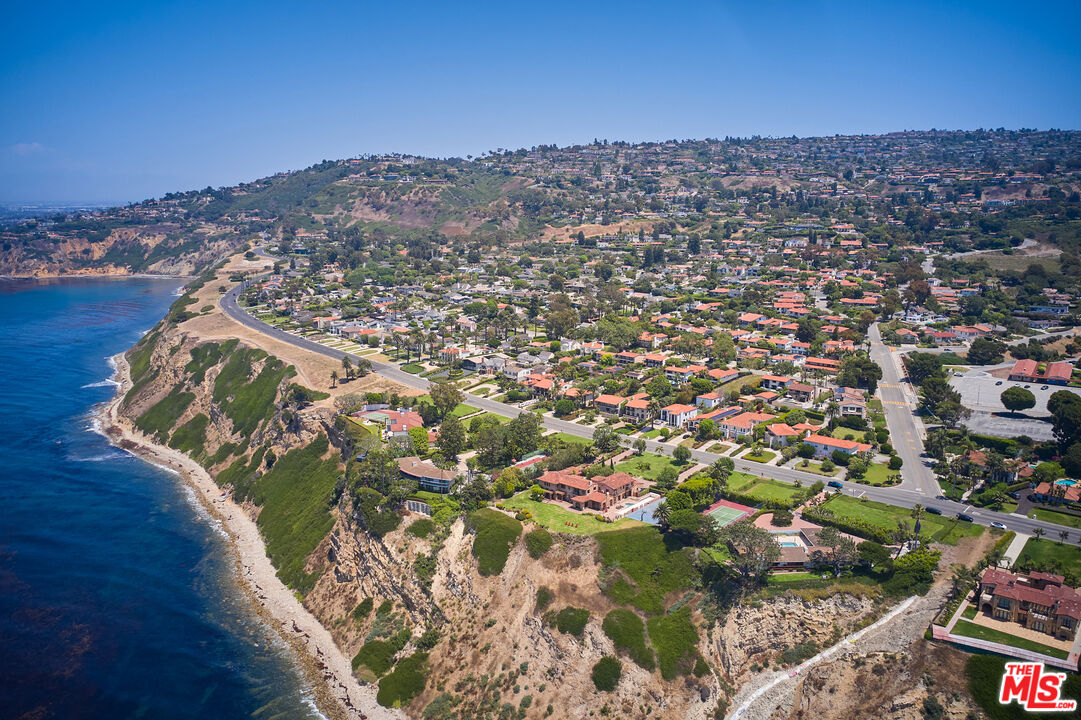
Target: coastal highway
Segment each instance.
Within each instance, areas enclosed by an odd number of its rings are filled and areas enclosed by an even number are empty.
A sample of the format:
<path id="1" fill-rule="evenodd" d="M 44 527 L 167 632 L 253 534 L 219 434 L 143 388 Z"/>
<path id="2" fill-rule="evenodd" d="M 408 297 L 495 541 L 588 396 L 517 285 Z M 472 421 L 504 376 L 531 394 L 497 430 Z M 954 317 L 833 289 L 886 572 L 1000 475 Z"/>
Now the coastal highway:
<path id="1" fill-rule="evenodd" d="M 887 404 L 883 407 L 895 410 L 886 414 L 892 437 L 910 439 L 912 443 L 897 443 L 904 462 L 901 486 L 877 487 L 841 481 L 844 494 L 909 509 L 918 504 L 935 507 L 947 515 L 964 512 L 984 526 L 996 521 L 1004 523 L 1011 530 L 1028 534 L 1038 527 L 1043 528 L 1048 538 L 1058 540 L 1062 526 L 1014 515 L 973 508 L 962 503 L 934 499 L 940 490 L 929 468 L 921 463 L 922 443 L 911 410 L 906 406 Z M 238 297 L 256 278 L 229 290 L 219 302 L 223 312 L 233 320 L 253 330 L 286 343 L 339 360 L 347 356 L 356 362 L 360 357 L 289 333 L 263 322 L 244 311 L 238 304 Z M 793 469 L 734 459 L 736 470 L 793 484 L 798 481 L 806 486 L 824 477 Z M 899 391 L 888 396 L 894 402 L 905 402 L 900 380 L 900 373 L 892 358 L 881 359 L 882 345 L 877 326 L 872 326 L 872 358 L 883 367 L 883 382 L 899 387 L 883 389 Z M 427 379 L 405 372 L 393 364 L 372 361 L 373 372 L 406 386 L 426 391 L 431 384 Z M 466 393 L 465 400 L 471 406 L 507 417 L 515 417 L 525 411 L 516 406 Z M 542 424 L 546 429 L 592 439 L 593 429 L 565 420 L 542 416 Z M 696 462 L 707 465 L 719 459 L 720 455 L 702 450 L 691 450 L 691 457 Z M 674 445 L 646 439 L 646 449 L 654 453 L 670 455 Z M 1071 531 L 1068 543 L 1081 545 L 1081 533 Z M 876 352 L 876 343 L 881 346 Z"/>

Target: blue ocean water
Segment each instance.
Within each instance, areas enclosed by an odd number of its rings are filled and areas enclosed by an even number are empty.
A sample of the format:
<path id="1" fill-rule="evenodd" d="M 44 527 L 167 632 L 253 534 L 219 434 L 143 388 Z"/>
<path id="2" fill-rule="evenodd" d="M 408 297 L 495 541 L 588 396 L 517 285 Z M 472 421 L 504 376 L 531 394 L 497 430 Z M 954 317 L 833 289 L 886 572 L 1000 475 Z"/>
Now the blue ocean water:
<path id="1" fill-rule="evenodd" d="M 114 720 L 125 718 L 318 718 L 288 649 L 256 615 L 234 582 L 233 567 L 220 532 L 176 477 L 114 448 L 92 426 L 92 409 L 113 395 L 107 358 L 129 347 L 162 316 L 174 297 L 179 281 L 139 279 L 90 279 L 49 282 L 0 281 L 0 688 L 0 718 L 75 718 Z"/>

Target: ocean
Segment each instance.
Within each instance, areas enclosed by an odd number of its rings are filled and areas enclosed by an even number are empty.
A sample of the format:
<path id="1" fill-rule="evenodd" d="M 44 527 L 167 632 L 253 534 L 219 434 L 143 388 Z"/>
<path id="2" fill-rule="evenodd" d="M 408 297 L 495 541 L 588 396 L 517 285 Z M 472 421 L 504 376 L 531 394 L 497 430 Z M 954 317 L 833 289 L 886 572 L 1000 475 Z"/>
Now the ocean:
<path id="1" fill-rule="evenodd" d="M 95 428 L 94 409 L 114 394 L 108 357 L 128 348 L 161 318 L 176 295 L 179 281 L 148 279 L 75 279 L 58 281 L 0 281 L 0 583 L 0 717 L 33 719 L 212 718 L 319 718 L 291 651 L 256 614 L 237 585 L 223 535 L 176 476 L 112 447 Z"/>

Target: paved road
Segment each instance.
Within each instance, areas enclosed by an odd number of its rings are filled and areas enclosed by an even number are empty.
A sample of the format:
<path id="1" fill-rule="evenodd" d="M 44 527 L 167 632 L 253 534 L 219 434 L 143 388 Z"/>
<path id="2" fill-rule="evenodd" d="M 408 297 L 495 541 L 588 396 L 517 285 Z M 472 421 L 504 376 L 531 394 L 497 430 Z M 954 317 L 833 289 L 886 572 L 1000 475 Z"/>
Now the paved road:
<path id="1" fill-rule="evenodd" d="M 915 393 L 912 387 L 904 382 L 900 359 L 897 354 L 882 342 L 880 330 L 877 323 L 869 327 L 870 357 L 882 370 L 882 378 L 878 385 L 878 394 L 881 400 L 891 438 L 891 442 L 897 454 L 903 461 L 901 472 L 902 480 L 901 488 L 933 497 L 941 493 L 936 480 L 922 456 L 924 452 L 922 424 L 914 413 Z"/>
<path id="2" fill-rule="evenodd" d="M 889 488 L 867 486 L 841 481 L 845 494 L 909 509 L 917 504 L 936 507 L 947 515 L 965 511 L 979 524 L 988 525 L 994 521 L 1003 522 L 1011 529 L 1030 534 L 1037 527 L 1043 528 L 1049 538 L 1057 539 L 1061 526 L 1027 519 L 1023 517 L 984 510 L 946 500 L 933 500 L 939 489 L 929 468 L 921 464 L 922 441 L 915 429 L 915 421 L 907 407 L 884 403 L 891 435 L 895 438 L 912 436 L 914 442 L 897 448 L 904 461 L 902 485 Z M 286 343 L 337 359 L 348 356 L 355 361 L 361 357 L 288 333 L 261 321 L 241 309 L 236 299 L 249 283 L 245 283 L 228 292 L 219 303 L 226 315 L 245 326 Z M 790 483 L 800 482 L 807 485 L 824 478 L 811 473 L 736 459 L 735 466 L 737 470 Z M 872 358 L 884 367 L 883 382 L 896 387 L 883 387 L 889 398 L 899 400 L 904 396 L 891 392 L 900 388 L 899 372 L 891 357 L 882 361 L 882 351 L 888 353 L 874 324 L 871 329 Z M 373 370 L 383 376 L 409 387 L 427 390 L 431 383 L 426 379 L 403 371 L 396 365 L 372 361 Z M 524 412 L 520 407 L 466 393 L 466 404 L 507 417 L 515 417 Z M 546 429 L 590 439 L 594 430 L 569 421 L 545 417 L 541 421 Z M 694 461 L 707 465 L 719 459 L 720 455 L 702 450 L 692 450 L 691 456 Z M 646 440 L 647 451 L 670 455 L 674 446 L 653 440 Z M 1081 545 L 1081 533 L 1071 532 L 1069 543 Z M 910 462 L 908 455 L 914 452 L 916 457 Z"/>

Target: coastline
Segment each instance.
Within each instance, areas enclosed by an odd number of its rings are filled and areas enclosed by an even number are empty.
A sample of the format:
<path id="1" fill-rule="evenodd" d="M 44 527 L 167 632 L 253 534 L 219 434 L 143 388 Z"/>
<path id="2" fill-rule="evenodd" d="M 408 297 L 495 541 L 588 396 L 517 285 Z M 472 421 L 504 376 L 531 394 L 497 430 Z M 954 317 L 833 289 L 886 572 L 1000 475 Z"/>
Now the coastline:
<path id="1" fill-rule="evenodd" d="M 335 644 L 330 634 L 281 581 L 266 553 L 264 544 L 255 521 L 244 509 L 223 492 L 203 467 L 184 454 L 156 443 L 138 430 L 118 412 L 121 402 L 131 386 L 128 364 L 123 352 L 109 359 L 114 368 L 115 396 L 98 411 L 102 431 L 113 445 L 158 466 L 174 472 L 189 486 L 210 516 L 217 520 L 228 539 L 228 546 L 233 557 L 238 584 L 250 598 L 256 610 L 296 652 L 305 678 L 312 688 L 315 705 L 330 720 L 359 719 L 388 720 L 404 718 L 404 713 L 377 705 L 374 686 L 362 687 L 352 673 L 351 662 Z"/>

